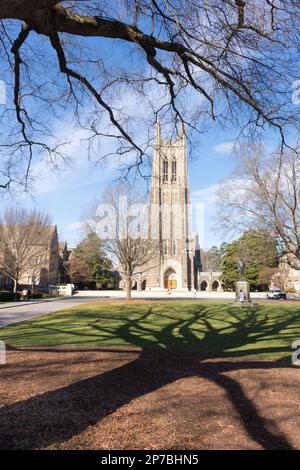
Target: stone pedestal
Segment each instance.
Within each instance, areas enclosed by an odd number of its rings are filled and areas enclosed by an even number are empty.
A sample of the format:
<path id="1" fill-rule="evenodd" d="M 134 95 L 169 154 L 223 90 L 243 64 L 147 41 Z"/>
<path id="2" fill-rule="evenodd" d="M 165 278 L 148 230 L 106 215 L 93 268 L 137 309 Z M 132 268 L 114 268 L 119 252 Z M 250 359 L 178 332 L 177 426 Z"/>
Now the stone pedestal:
<path id="1" fill-rule="evenodd" d="M 248 282 L 246 281 L 239 281 L 237 282 L 236 283 L 236 293 L 235 302 L 237 302 L 241 304 L 242 302 L 240 302 L 240 292 L 242 291 L 244 294 L 244 301 L 243 303 L 246 304 L 251 303 L 250 294 L 250 287 Z"/>
<path id="2" fill-rule="evenodd" d="M 73 295 L 74 289 L 74 288 L 73 284 L 67 284 L 66 286 L 66 290 L 65 295 L 69 296 Z"/>

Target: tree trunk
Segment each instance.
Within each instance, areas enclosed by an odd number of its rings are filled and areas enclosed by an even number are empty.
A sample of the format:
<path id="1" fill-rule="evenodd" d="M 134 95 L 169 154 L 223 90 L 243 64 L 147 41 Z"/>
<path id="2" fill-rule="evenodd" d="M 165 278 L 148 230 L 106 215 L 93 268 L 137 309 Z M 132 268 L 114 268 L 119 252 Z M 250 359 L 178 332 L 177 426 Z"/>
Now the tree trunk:
<path id="1" fill-rule="evenodd" d="M 14 300 L 16 301 L 18 300 L 17 289 L 18 285 L 18 281 L 16 279 L 12 280 L 14 281 L 14 291 L 13 289 L 14 295 Z"/>
<path id="2" fill-rule="evenodd" d="M 130 300 L 131 298 L 131 275 L 126 275 L 125 280 L 126 278 L 126 300 Z"/>
<path id="3" fill-rule="evenodd" d="M 291 253 L 287 253 L 286 256 L 287 262 L 289 265 L 291 267 L 296 270 L 300 270 L 300 261 L 295 255 Z"/>

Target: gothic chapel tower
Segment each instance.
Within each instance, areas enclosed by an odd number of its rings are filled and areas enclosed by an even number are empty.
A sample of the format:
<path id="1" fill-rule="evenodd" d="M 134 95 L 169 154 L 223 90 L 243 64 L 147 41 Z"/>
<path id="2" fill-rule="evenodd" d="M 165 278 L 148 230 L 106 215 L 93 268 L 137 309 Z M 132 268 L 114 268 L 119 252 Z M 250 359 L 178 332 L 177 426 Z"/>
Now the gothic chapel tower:
<path id="1" fill-rule="evenodd" d="M 167 288 L 182 290 L 189 290 L 195 288 L 194 269 L 194 263 L 195 247 L 191 229 L 190 204 L 190 198 L 185 137 L 184 129 L 181 123 L 176 140 L 163 140 L 159 120 L 156 124 L 152 173 L 152 180 L 150 206 L 150 234 L 159 240 L 159 252 L 155 260 L 152 260 L 146 275 L 146 288 L 151 290 Z"/>

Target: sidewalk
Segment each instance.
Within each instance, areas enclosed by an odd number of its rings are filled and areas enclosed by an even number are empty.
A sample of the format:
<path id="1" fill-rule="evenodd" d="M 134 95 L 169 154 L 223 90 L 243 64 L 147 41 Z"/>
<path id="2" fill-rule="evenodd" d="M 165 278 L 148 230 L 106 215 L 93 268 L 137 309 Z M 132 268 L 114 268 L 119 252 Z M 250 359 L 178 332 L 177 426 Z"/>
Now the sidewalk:
<path id="1" fill-rule="evenodd" d="M 36 317 L 45 315 L 69 308 L 79 304 L 87 303 L 90 299 L 82 296 L 78 297 L 75 296 L 71 297 L 61 297 L 57 298 L 24 302 L 1 304 L 0 311 L 0 328 L 34 318 Z"/>
<path id="2" fill-rule="evenodd" d="M 44 299 L 32 300 L 28 302 L 11 302 L 4 304 L 0 304 L 0 328 L 5 326 L 14 324 L 40 316 L 46 315 L 78 305 L 90 302 L 98 301 L 121 300 L 125 300 L 125 291 L 79 291 L 71 297 L 59 297 Z M 198 293 L 174 291 L 170 295 L 165 291 L 134 291 L 132 293 L 132 299 L 159 300 L 223 300 L 234 301 L 235 296 L 235 292 L 196 292 Z M 266 299 L 266 293 L 252 293 L 250 298 L 259 300 Z"/>
<path id="3" fill-rule="evenodd" d="M 4 303 L 0 303 L 0 310 L 3 309 L 14 307 L 24 307 L 25 305 L 48 302 L 56 301 L 57 300 L 62 299 L 62 297 L 50 297 L 52 298 L 40 299 L 34 299 L 27 301 L 13 301 Z"/>

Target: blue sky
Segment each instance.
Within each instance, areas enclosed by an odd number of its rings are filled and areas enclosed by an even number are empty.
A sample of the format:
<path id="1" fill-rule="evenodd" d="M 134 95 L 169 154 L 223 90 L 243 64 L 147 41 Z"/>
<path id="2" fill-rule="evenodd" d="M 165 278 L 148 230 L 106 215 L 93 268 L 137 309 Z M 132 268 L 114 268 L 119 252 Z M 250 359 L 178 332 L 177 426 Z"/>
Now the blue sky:
<path id="1" fill-rule="evenodd" d="M 59 141 L 66 141 L 71 142 L 64 147 L 64 152 L 70 158 L 66 162 L 58 164 L 58 171 L 54 170 L 47 161 L 34 158 L 32 170 L 35 178 L 31 193 L 18 195 L 15 202 L 26 207 L 37 206 L 51 216 L 53 223 L 57 224 L 60 240 L 66 240 L 70 246 L 76 245 L 83 235 L 79 223 L 84 219 L 93 200 L 100 198 L 102 193 L 119 175 L 120 165 L 113 157 L 104 164 L 97 164 L 88 161 L 86 146 L 82 140 L 87 136 L 82 129 L 74 127 L 74 120 L 69 109 L 64 112 L 54 124 L 54 134 Z M 189 172 L 191 195 L 192 202 L 200 203 L 204 212 L 200 227 L 197 227 L 202 247 L 207 248 L 215 244 L 220 244 L 223 240 L 221 233 L 215 233 L 213 229 L 215 212 L 215 191 L 219 182 L 230 174 L 233 164 L 230 154 L 230 141 L 239 129 L 225 132 L 217 125 L 212 125 L 211 130 L 201 136 L 196 148 L 192 150 L 189 162 Z M 149 102 L 140 103 L 140 97 L 126 91 L 118 99 L 118 105 L 126 107 L 129 115 L 133 115 L 135 120 L 132 124 L 138 135 L 143 133 L 143 118 L 153 120 L 153 113 L 149 106 Z M 128 61 L 137 59 L 124 54 L 129 45 L 119 44 L 115 45 L 112 41 L 100 40 L 94 52 L 100 51 L 108 62 L 128 65 Z M 150 88 L 148 92 L 150 99 L 159 103 L 160 97 L 157 91 Z M 12 99 L 12 88 L 7 81 L 7 102 L 9 106 Z M 196 99 L 200 100 L 200 95 L 192 96 L 186 106 L 191 107 L 192 101 Z M 2 207 L 11 204 L 11 200 L 7 197 Z M 58 83 L 62 83 L 64 79 L 60 74 Z M 103 126 L 108 125 L 105 116 Z M 87 40 L 95 45 L 97 41 Z M 35 42 L 40 38 L 33 37 Z M 48 51 L 48 47 L 44 46 L 48 53 L 52 52 Z M 168 133 L 163 129 L 164 135 Z M 83 112 L 88 112 L 88 107 Z"/>
<path id="2" fill-rule="evenodd" d="M 80 223 L 87 215 L 90 206 L 94 200 L 101 197 L 102 192 L 118 179 L 120 169 L 116 161 L 110 161 L 105 164 L 96 165 L 86 160 L 85 149 L 80 140 L 80 135 L 71 127 L 66 126 L 65 132 L 71 129 L 74 134 L 67 137 L 72 143 L 69 148 L 70 162 L 60 166 L 58 172 L 54 170 L 44 162 L 35 163 L 34 171 L 37 177 L 32 193 L 18 197 L 17 203 L 27 207 L 35 206 L 49 213 L 54 223 L 58 225 L 59 239 L 67 241 L 70 246 L 74 246 L 82 237 Z M 213 227 L 215 223 L 214 219 L 215 213 L 215 191 L 220 181 L 229 175 L 233 167 L 233 161 L 230 153 L 231 147 L 229 134 L 219 130 L 214 129 L 201 137 L 201 141 L 197 147 L 191 154 L 189 161 L 189 174 L 192 203 L 200 203 L 203 210 L 203 218 L 198 229 L 202 246 L 206 248 L 223 241 L 221 233 L 215 233 Z M 11 202 L 7 200 L 7 205 Z"/>
<path id="3" fill-rule="evenodd" d="M 92 201 L 101 197 L 102 192 L 114 182 L 119 174 L 119 163 L 112 157 L 104 164 L 97 164 L 87 161 L 86 147 L 83 143 L 84 133 L 82 129 L 74 128 L 74 123 L 70 117 L 62 115 L 55 125 L 56 129 L 55 133 L 63 140 L 70 142 L 64 151 L 71 158 L 67 162 L 58 164 L 58 171 L 54 171 L 46 160 L 40 161 L 36 158 L 33 163 L 33 174 L 35 178 L 32 193 L 18 196 L 17 203 L 27 207 L 36 206 L 45 211 L 52 217 L 53 223 L 57 224 L 60 239 L 68 241 L 70 246 L 76 245 L 82 236 L 80 221 L 86 217 Z M 189 162 L 189 169 L 190 185 L 192 202 L 202 204 L 204 213 L 201 225 L 196 228 L 200 233 L 201 244 L 203 248 L 208 248 L 214 244 L 219 245 L 223 240 L 222 233 L 214 231 L 216 209 L 215 204 L 215 192 L 220 181 L 229 176 L 233 168 L 233 160 L 230 154 L 232 139 L 237 136 L 239 129 L 233 129 L 226 131 L 216 124 L 211 124 L 210 130 L 205 134 L 201 135 L 201 140 L 191 155 Z M 130 49 L 134 49 L 133 45 L 116 43 L 104 39 L 98 40 L 90 39 L 85 42 L 93 45 L 95 57 L 101 56 L 107 64 L 128 67 L 131 61 L 136 67 L 139 56 L 130 55 Z M 139 133 L 139 123 L 150 115 L 153 121 L 152 110 L 132 95 L 124 93 L 121 97 L 116 97 L 120 106 L 124 106 L 129 115 L 133 115 L 135 119 L 133 125 Z M 52 50 L 49 59 L 49 69 L 42 71 L 46 74 L 51 71 L 50 63 L 54 60 L 55 80 L 57 63 Z M 159 94 L 152 94 L 153 90 L 149 88 L 148 93 L 153 102 L 160 103 Z M 12 89 L 7 78 L 8 101 L 10 105 Z M 192 103 L 197 97 L 191 94 L 187 107 L 191 107 Z M 45 53 L 49 54 L 49 47 L 43 42 Z M 12 202 L 7 198 L 2 207 Z M 40 42 L 40 38 L 36 35 L 32 40 Z M 58 84 L 63 83 L 63 78 L 59 75 Z M 87 105 L 87 113 L 93 111 Z"/>

